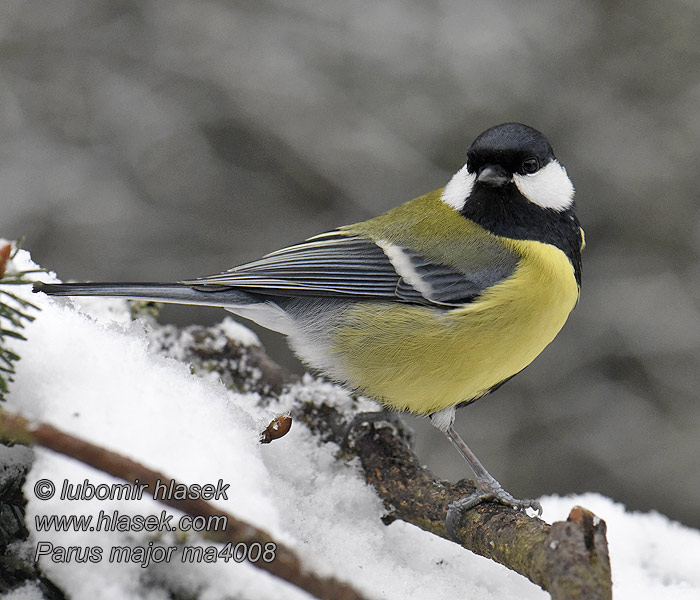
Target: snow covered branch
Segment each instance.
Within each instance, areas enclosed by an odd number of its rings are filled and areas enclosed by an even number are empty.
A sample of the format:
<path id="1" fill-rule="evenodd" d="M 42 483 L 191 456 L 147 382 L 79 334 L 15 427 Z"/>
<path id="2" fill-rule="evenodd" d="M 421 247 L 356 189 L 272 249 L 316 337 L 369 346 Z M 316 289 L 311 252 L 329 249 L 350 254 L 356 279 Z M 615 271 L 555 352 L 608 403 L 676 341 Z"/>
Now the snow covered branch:
<path id="1" fill-rule="evenodd" d="M 543 521 L 494 503 L 486 503 L 464 513 L 456 541 L 465 548 L 499 563 L 523 575 L 550 593 L 554 600 L 582 597 L 592 600 L 611 599 L 611 576 L 604 522 L 585 509 L 575 506 L 566 522 L 557 522 L 550 526 Z M 408 445 L 408 436 L 395 416 L 387 413 L 353 416 L 312 397 L 298 402 L 291 412 L 294 419 L 304 422 L 322 442 L 336 442 L 341 449 L 339 459 L 359 458 L 367 481 L 374 487 L 388 510 L 385 523 L 400 519 L 449 540 L 444 523 L 447 504 L 473 491 L 471 482 L 464 480 L 454 484 L 438 479 L 418 462 Z M 163 474 L 150 470 L 140 463 L 63 432 L 48 424 L 31 424 L 25 419 L 7 412 L 0 412 L 0 438 L 8 441 L 40 445 L 79 460 L 105 472 L 131 482 L 138 480 L 154 490 L 156 481 L 169 479 Z M 264 390 L 271 399 L 287 384 L 296 379 L 269 358 L 259 346 L 247 347 L 230 343 L 214 347 L 210 342 L 213 331 L 196 327 L 188 329 L 187 359 L 200 369 L 210 367 L 221 373 L 228 365 L 228 385 Z M 226 513 L 227 526 L 224 531 L 206 534 L 215 541 L 266 545 L 276 543 L 276 558 L 270 562 L 260 561 L 254 564 L 320 598 L 339 600 L 361 599 L 360 594 L 347 585 L 333 578 L 317 576 L 305 569 L 296 554 L 261 530 Z M 209 517 L 223 512 L 201 499 L 171 498 L 162 502 L 193 516 Z M 176 333 L 172 330 L 162 338 L 164 350 L 168 348 Z"/>

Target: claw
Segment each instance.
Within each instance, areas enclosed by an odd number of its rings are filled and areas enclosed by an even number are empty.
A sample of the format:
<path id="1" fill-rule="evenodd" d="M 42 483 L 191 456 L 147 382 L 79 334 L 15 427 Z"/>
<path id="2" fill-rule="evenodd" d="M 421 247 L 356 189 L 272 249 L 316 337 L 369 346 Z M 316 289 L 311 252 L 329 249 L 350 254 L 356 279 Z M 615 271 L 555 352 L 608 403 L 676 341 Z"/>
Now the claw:
<path id="1" fill-rule="evenodd" d="M 538 516 L 541 516 L 542 512 L 541 504 L 535 499 L 517 499 L 500 487 L 481 492 L 475 492 L 470 495 L 457 500 L 449 504 L 445 523 L 447 531 L 452 539 L 457 539 L 457 525 L 462 515 L 465 511 L 470 509 L 485 501 L 495 501 L 519 511 L 523 511 L 531 509 L 537 512 Z"/>
<path id="2" fill-rule="evenodd" d="M 442 430 L 454 445 L 462 456 L 466 460 L 476 477 L 474 482 L 477 488 L 475 492 L 448 505 L 448 510 L 446 518 L 446 528 L 451 538 L 456 539 L 456 526 L 462 513 L 484 501 L 495 501 L 514 509 L 523 511 L 529 508 L 534 510 L 541 516 L 542 508 L 538 501 L 531 499 L 520 500 L 507 493 L 494 477 L 490 475 L 450 423 Z"/>

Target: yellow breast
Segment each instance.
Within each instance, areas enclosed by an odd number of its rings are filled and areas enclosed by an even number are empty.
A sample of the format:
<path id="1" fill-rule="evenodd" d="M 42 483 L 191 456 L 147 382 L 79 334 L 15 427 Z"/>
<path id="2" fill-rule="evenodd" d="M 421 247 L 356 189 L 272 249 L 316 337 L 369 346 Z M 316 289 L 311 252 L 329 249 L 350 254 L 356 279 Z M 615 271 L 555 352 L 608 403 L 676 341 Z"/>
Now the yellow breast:
<path id="1" fill-rule="evenodd" d="M 572 266 L 565 254 L 553 246 L 533 241 L 504 240 L 505 244 L 521 257 L 515 272 L 512 276 L 487 290 L 474 302 L 462 308 L 445 311 L 427 307 L 377 303 L 359 304 L 347 312 L 331 343 L 331 351 L 340 363 L 350 385 L 393 408 L 423 414 L 429 414 L 480 397 L 494 386 L 525 368 L 553 339 L 560 330 L 577 301 L 579 292 Z"/>

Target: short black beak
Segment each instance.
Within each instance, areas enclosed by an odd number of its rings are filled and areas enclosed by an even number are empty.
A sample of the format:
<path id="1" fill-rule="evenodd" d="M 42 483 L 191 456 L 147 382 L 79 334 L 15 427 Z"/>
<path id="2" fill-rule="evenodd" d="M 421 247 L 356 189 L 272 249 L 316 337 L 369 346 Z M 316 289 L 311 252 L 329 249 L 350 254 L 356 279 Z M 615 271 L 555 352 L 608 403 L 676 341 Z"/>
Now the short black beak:
<path id="1" fill-rule="evenodd" d="M 495 164 L 497 165 L 486 165 L 479 170 L 477 181 L 493 187 L 500 187 L 505 185 L 511 181 L 512 177 L 502 166 Z"/>

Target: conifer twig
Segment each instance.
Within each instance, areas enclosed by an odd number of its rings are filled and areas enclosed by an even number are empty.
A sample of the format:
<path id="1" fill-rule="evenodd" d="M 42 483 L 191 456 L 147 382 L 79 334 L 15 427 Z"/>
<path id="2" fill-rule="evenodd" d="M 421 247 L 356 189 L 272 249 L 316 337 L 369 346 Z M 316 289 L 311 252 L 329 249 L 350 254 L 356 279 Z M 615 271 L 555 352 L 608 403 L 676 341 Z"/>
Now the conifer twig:
<path id="1" fill-rule="evenodd" d="M 19 297 L 3 287 L 0 287 L 0 400 L 4 400 L 4 395 L 8 392 L 10 383 L 15 372 L 14 364 L 21 356 L 6 347 L 8 339 L 26 340 L 20 331 L 26 322 L 31 322 L 35 318 L 24 311 L 31 309 L 39 310 L 34 304 Z M 0 247 L 0 286 L 27 284 L 26 274 L 40 270 L 9 272 L 8 266 L 16 251 L 12 252 L 12 244 L 8 243 Z"/>

